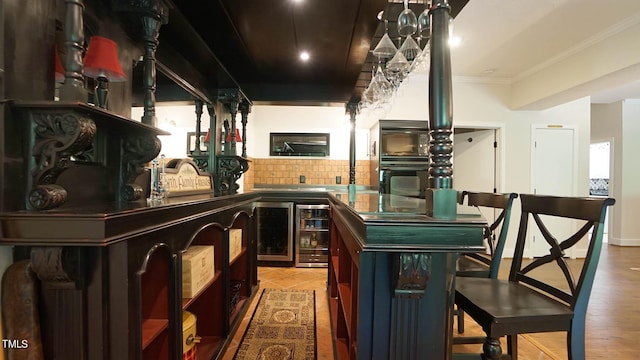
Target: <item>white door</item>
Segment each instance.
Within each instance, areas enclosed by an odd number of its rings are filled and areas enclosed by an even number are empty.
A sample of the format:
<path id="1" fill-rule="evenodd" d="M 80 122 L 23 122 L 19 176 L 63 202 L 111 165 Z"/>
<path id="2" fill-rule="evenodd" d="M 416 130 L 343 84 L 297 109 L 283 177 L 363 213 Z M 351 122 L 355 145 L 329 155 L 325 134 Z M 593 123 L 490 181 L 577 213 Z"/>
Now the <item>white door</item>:
<path id="1" fill-rule="evenodd" d="M 563 127 L 534 127 L 532 146 L 532 190 L 533 194 L 564 196 L 574 196 L 575 150 L 574 129 Z M 535 257 L 548 254 L 549 246 L 531 219 L 530 228 L 530 237 L 529 256 Z M 555 236 L 561 241 L 572 232 L 573 221 L 565 219 L 554 219 L 547 217 L 541 217 L 544 223 Z"/>

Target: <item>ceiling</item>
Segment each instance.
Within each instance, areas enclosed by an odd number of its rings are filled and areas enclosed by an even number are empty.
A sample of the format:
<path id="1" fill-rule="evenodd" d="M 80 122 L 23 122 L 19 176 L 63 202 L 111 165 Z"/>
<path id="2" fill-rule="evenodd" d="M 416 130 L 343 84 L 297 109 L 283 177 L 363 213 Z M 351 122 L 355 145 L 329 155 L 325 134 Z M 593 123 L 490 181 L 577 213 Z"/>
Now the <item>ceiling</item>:
<path id="1" fill-rule="evenodd" d="M 176 67 L 173 63 L 178 53 L 188 60 L 203 77 L 209 79 L 216 77 L 225 79 L 197 85 L 193 87 L 240 87 L 248 98 L 255 103 L 289 104 L 310 103 L 344 103 L 357 100 L 370 80 L 373 58 L 370 53 L 384 33 L 384 23 L 378 19 L 378 13 L 384 9 L 389 19 L 390 37 L 396 38 L 395 24 L 404 4 L 397 1 L 389 3 L 385 0 L 269 0 L 254 0 L 180 1 L 174 0 L 169 15 L 169 23 L 161 27 L 158 54 L 161 70 Z M 158 80 L 158 102 L 181 96 L 177 91 L 171 94 L 162 73 Z M 459 12 L 469 0 L 450 0 L 453 16 Z M 425 9 L 424 0 L 412 0 L 410 5 L 418 15 Z M 311 58 L 307 61 L 301 61 L 298 54 L 306 50 Z"/>
<path id="2" fill-rule="evenodd" d="M 189 96 L 214 97 L 216 88 L 239 87 L 253 103 L 285 104 L 326 104 L 356 101 L 370 80 L 372 64 L 376 64 L 370 52 L 384 33 L 384 24 L 376 18 L 382 9 L 389 20 L 389 35 L 396 39 L 395 20 L 403 7 L 399 0 L 388 3 L 384 0 L 301 0 L 242 0 L 182 1 L 174 0 L 167 24 L 161 28 L 158 56 L 160 74 L 156 96 L 159 101 L 181 100 L 185 92 L 169 84 L 165 75 L 175 69 L 179 76 L 169 76 L 174 84 L 179 77 L 181 88 L 189 90 Z M 463 39 L 461 45 L 451 50 L 453 75 L 495 82 L 514 83 L 558 62 L 594 42 L 603 41 L 620 29 L 640 22 L 640 0 L 619 0 L 607 5 L 600 0 L 449 0 L 454 18 L 453 33 Z M 622 76 L 604 78 L 600 85 L 589 90 L 593 102 L 605 103 L 625 98 L 640 98 L 640 76 Z M 424 8 L 424 0 L 410 0 L 410 6 L 418 15 Z M 301 50 L 309 51 L 310 61 L 302 62 L 298 56 Z"/>
<path id="3" fill-rule="evenodd" d="M 598 42 L 606 42 L 609 37 L 640 22 L 640 0 L 617 0 L 609 3 L 599 0 L 479 0 L 469 2 L 454 22 L 454 33 L 462 38 L 462 44 L 451 51 L 453 75 L 478 78 L 488 81 L 516 82 L 558 62 Z M 640 76 L 629 71 L 625 74 L 605 76 L 598 80 L 599 86 L 594 86 L 585 94 L 591 96 L 592 103 L 607 103 L 628 98 L 640 98 Z M 637 46 L 640 51 L 640 34 L 636 34 Z M 615 58 L 616 53 L 606 55 Z"/>

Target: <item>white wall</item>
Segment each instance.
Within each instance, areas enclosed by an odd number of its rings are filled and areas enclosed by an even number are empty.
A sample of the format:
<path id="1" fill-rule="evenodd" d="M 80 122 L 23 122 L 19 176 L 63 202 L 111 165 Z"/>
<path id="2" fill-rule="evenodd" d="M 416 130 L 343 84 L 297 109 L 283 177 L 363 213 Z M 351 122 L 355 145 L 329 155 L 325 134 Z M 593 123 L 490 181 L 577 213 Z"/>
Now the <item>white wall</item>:
<path id="1" fill-rule="evenodd" d="M 592 122 L 593 132 L 591 138 L 595 141 L 612 139 L 611 147 L 613 154 L 613 170 L 612 183 L 610 183 L 610 196 L 616 199 L 616 205 L 611 208 L 609 215 L 611 219 L 608 238 L 610 244 L 625 246 L 640 246 L 640 224 L 637 220 L 637 215 L 640 211 L 640 188 L 638 188 L 638 180 L 640 176 L 640 169 L 637 163 L 637 155 L 640 151 L 640 144 L 637 140 L 640 136 L 640 100 L 633 100 L 629 99 L 605 105 L 592 104 Z"/>
<path id="2" fill-rule="evenodd" d="M 161 153 L 170 158 L 183 158 L 187 157 L 187 132 L 195 132 L 196 120 L 195 105 L 173 105 L 169 106 L 157 105 L 156 107 L 157 127 L 172 133 L 168 136 L 158 136 L 162 143 Z M 205 107 L 201 119 L 201 132 L 206 133 L 209 122 L 209 116 Z M 135 120 L 141 120 L 144 110 L 142 107 L 133 107 L 131 114 L 131 118 Z"/>

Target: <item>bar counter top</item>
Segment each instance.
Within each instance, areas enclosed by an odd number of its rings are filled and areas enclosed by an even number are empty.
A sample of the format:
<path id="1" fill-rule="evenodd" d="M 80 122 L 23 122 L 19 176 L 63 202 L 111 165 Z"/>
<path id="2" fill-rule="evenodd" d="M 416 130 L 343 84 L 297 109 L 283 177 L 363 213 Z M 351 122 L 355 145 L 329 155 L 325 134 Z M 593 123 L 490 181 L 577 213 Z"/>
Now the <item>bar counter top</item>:
<path id="1" fill-rule="evenodd" d="M 426 215 L 426 201 L 423 199 L 356 190 L 352 192 L 330 192 L 329 197 L 333 213 L 337 216 L 341 217 L 343 222 L 357 235 L 358 247 L 365 251 L 370 250 L 384 251 L 391 250 L 400 251 L 459 252 L 475 252 L 484 250 L 481 240 L 483 229 L 486 225 L 486 221 L 477 208 L 461 205 L 457 205 L 457 217 L 453 220 L 442 220 Z"/>

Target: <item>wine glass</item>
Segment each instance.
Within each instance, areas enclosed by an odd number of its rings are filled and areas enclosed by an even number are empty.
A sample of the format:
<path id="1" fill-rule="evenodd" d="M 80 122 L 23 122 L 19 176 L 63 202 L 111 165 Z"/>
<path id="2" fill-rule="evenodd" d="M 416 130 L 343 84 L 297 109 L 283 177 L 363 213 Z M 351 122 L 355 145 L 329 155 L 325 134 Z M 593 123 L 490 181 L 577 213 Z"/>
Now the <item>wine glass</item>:
<path id="1" fill-rule="evenodd" d="M 397 21 L 398 33 L 402 36 L 407 36 L 411 35 L 415 33 L 418 27 L 418 22 L 417 18 L 415 14 L 408 6 L 408 0 L 404 0 L 404 5 L 405 9 L 400 13 Z"/>
<path id="2" fill-rule="evenodd" d="M 417 26 L 418 35 L 424 37 L 429 37 L 430 35 L 430 24 L 429 9 L 430 7 L 428 2 L 426 2 L 426 6 L 424 11 L 420 14 L 417 20 Z"/>

